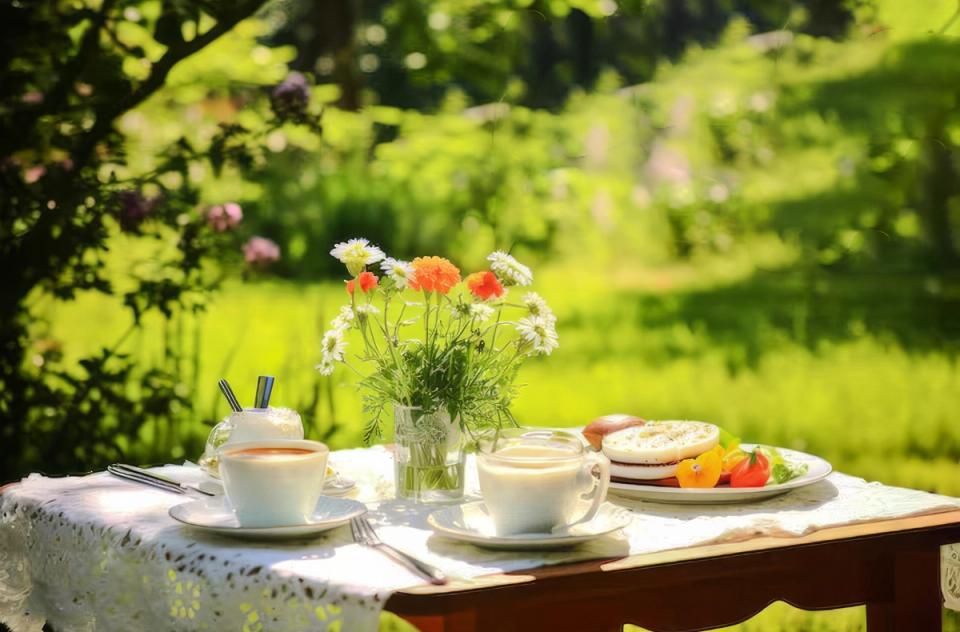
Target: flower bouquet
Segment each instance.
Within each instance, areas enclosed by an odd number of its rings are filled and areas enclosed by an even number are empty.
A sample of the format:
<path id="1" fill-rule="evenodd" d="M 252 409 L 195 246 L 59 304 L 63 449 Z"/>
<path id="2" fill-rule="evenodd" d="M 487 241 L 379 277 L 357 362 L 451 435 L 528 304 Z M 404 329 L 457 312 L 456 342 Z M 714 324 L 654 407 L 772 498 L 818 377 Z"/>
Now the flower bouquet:
<path id="1" fill-rule="evenodd" d="M 515 423 L 508 407 L 516 393 L 514 381 L 523 360 L 535 355 L 549 355 L 558 345 L 555 317 L 543 298 L 531 291 L 515 301 L 509 295 L 511 288 L 529 286 L 534 279 L 530 269 L 505 252 L 489 254 L 489 270 L 475 272 L 462 281 L 459 269 L 447 259 L 433 256 L 417 258 L 410 262 L 389 258 L 365 239 L 353 239 L 335 246 L 330 254 L 345 264 L 350 277 L 345 286 L 351 302 L 343 306 L 322 339 L 322 358 L 317 370 L 330 376 L 339 363 L 358 374 L 364 412 L 369 417 L 363 438 L 368 443 L 382 436 L 383 417 L 393 412 L 397 497 L 426 501 L 451 501 L 462 497 L 464 478 L 464 438 L 487 428 Z M 358 330 L 363 345 L 355 360 L 347 358 L 347 331 Z M 379 263 L 381 277 L 367 268 Z"/>

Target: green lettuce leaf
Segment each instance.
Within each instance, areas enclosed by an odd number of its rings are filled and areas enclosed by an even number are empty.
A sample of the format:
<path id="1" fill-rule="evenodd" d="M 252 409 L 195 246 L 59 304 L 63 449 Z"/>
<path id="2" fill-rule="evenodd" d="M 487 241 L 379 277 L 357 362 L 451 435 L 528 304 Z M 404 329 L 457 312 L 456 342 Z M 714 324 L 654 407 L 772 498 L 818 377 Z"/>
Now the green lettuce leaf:
<path id="1" fill-rule="evenodd" d="M 807 472 L 808 468 L 807 464 L 803 463 L 792 463 L 783 461 L 781 456 L 781 462 L 774 464 L 771 469 L 771 478 L 773 483 L 781 484 L 801 476 Z"/>

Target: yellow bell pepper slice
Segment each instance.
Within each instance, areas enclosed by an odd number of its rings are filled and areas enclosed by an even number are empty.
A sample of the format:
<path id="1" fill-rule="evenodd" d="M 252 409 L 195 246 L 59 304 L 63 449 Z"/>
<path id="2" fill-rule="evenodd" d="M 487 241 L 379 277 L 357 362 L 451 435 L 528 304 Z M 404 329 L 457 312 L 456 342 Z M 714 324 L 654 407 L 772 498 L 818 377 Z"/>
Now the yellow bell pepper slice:
<path id="1" fill-rule="evenodd" d="M 716 486 L 720 478 L 722 467 L 721 457 L 716 450 L 711 450 L 693 459 L 687 459 L 680 462 L 677 469 L 676 477 L 681 488 L 712 488 Z"/>

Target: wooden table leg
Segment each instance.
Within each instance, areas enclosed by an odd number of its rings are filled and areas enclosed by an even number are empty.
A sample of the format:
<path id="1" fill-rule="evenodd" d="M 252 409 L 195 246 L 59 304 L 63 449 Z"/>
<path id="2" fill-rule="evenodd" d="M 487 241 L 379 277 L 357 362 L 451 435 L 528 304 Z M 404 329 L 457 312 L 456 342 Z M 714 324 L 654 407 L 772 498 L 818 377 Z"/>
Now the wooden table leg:
<path id="1" fill-rule="evenodd" d="M 882 601 L 867 603 L 867 625 L 869 632 L 893 632 L 908 631 L 939 632 L 942 628 L 942 598 L 940 590 L 939 550 L 936 546 L 928 549 L 904 552 L 897 555 L 887 570 L 890 574 L 887 579 L 892 585 L 891 599 Z"/>
<path id="2" fill-rule="evenodd" d="M 445 615 L 425 616 L 404 616 L 402 618 L 415 627 L 421 632 L 475 632 L 477 629 L 475 612 L 457 612 Z"/>

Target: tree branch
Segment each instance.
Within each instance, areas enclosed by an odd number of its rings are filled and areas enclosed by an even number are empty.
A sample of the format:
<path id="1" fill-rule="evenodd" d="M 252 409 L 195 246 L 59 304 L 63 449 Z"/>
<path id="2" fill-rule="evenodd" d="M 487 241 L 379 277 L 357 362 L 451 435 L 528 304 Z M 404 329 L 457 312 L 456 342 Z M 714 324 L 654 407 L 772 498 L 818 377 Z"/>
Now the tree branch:
<path id="1" fill-rule="evenodd" d="M 66 101 L 66 97 L 75 82 L 83 70 L 93 59 L 99 44 L 100 32 L 107 20 L 108 15 L 116 4 L 116 0 L 104 0 L 100 8 L 93 16 L 89 25 L 82 36 L 76 55 L 65 64 L 60 72 L 60 76 L 57 82 L 51 89 L 39 109 L 44 112 L 51 112 L 60 108 Z"/>
<path id="2" fill-rule="evenodd" d="M 126 96 L 105 105 L 95 113 L 96 121 L 93 127 L 78 140 L 73 158 L 76 165 L 83 166 L 89 159 L 95 146 L 109 133 L 115 120 L 121 115 L 137 106 L 162 87 L 169 73 L 176 64 L 201 50 L 232 29 L 238 23 L 258 10 L 267 0 L 253 0 L 240 4 L 228 15 L 218 20 L 214 26 L 193 39 L 168 49 L 160 59 L 154 64 L 148 77 Z"/>

